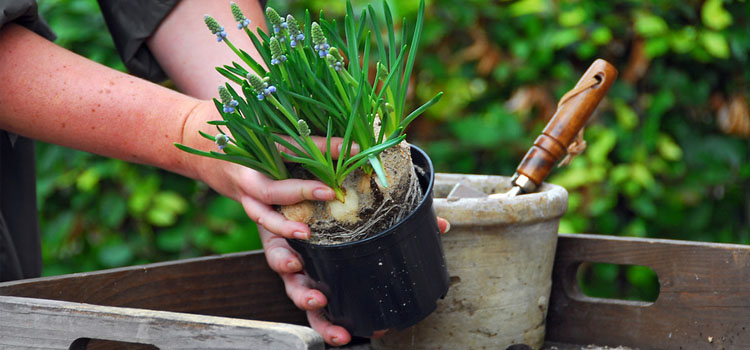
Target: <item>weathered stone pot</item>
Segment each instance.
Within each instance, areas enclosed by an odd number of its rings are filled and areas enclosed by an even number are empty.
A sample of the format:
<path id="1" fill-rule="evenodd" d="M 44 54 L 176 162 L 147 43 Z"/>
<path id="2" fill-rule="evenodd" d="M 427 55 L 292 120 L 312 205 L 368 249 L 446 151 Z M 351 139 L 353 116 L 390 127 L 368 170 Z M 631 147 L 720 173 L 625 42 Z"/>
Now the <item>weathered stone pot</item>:
<path id="1" fill-rule="evenodd" d="M 373 349 L 538 349 L 543 345 L 546 316 L 551 285 L 551 276 L 560 217 L 567 211 L 567 192 L 562 187 L 544 183 L 537 192 L 509 198 L 464 198 L 449 201 L 445 198 L 454 185 L 461 181 L 487 193 L 506 192 L 510 187 L 510 178 L 498 176 L 436 174 L 434 206 L 438 215 L 451 221 L 451 231 L 442 238 L 451 287 L 445 299 L 439 300 L 437 310 L 419 324 L 401 331 L 393 330 L 380 339 L 373 340 Z"/>

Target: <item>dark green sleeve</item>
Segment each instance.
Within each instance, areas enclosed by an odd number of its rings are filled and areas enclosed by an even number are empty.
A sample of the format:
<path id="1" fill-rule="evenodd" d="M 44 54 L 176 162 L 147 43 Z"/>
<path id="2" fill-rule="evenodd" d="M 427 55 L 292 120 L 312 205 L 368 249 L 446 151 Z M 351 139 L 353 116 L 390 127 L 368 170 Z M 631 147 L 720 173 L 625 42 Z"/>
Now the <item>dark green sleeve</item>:
<path id="1" fill-rule="evenodd" d="M 40 276 L 42 269 L 41 240 L 37 209 L 36 184 L 36 172 L 34 154 L 34 141 L 21 136 L 9 138 L 10 134 L 0 130 L 0 282 L 4 281 L 36 277 Z"/>
<path id="2" fill-rule="evenodd" d="M 153 34 L 161 22 L 178 2 L 178 0 L 98 0 L 101 10 L 118 52 L 131 74 L 153 81 L 160 81 L 166 78 L 165 74 L 146 44 L 145 40 Z"/>
<path id="3" fill-rule="evenodd" d="M 14 22 L 25 27 L 50 40 L 54 40 L 56 36 L 44 20 L 39 16 L 37 4 L 36 0 L 0 0 L 0 28 L 9 22 Z"/>
<path id="4" fill-rule="evenodd" d="M 161 22 L 176 5 L 179 0 L 98 0 L 100 7 L 117 49 L 125 65 L 129 69 L 130 73 L 152 81 L 161 81 L 167 77 L 155 58 L 148 48 L 145 42 L 155 31 Z M 260 0 L 261 6 L 265 6 L 266 0 Z M 229 7 L 227 1 L 227 12 Z"/>

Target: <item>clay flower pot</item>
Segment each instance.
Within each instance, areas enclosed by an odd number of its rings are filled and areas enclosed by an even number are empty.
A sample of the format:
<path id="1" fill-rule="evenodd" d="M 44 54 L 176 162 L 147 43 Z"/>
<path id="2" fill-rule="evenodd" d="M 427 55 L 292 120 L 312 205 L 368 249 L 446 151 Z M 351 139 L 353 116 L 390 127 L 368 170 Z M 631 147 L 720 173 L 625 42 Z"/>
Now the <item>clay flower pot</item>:
<path id="1" fill-rule="evenodd" d="M 315 283 L 314 287 L 322 291 L 329 300 L 325 312 L 329 320 L 344 327 L 354 336 L 370 336 L 374 331 L 393 328 L 404 329 L 422 320 L 436 309 L 438 300 L 446 295 L 449 285 L 449 280 L 439 231 L 433 206 L 434 169 L 428 156 L 418 147 L 412 146 L 411 153 L 424 197 L 414 211 L 391 228 L 363 240 L 335 245 L 317 245 L 298 240 L 288 240 L 290 246 L 300 254 L 304 262 L 304 269 Z"/>
<path id="2" fill-rule="evenodd" d="M 559 186 L 545 183 L 536 192 L 509 198 L 474 198 L 446 199 L 447 194 L 459 181 L 487 193 L 504 193 L 510 189 L 510 178 L 501 176 L 453 174 L 437 174 L 434 205 L 437 213 L 451 223 L 451 232 L 442 237 L 450 273 L 451 289 L 445 298 L 439 301 L 437 310 L 422 322 L 403 331 L 391 332 L 372 342 L 372 349 L 446 349 L 541 349 L 544 343 L 545 322 L 552 283 L 551 279 L 560 219 L 567 210 L 568 195 L 565 189 Z"/>

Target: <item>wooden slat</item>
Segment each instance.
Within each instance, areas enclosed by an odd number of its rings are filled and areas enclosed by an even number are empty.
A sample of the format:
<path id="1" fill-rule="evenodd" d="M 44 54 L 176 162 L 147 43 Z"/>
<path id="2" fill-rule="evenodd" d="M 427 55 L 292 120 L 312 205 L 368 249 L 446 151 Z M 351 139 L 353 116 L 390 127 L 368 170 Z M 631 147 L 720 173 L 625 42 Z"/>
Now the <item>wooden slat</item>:
<path id="1" fill-rule="evenodd" d="M 114 269 L 95 272 L 0 283 L 0 295 L 40 298 L 110 306 L 126 307 L 197 314 L 300 324 L 307 324 L 306 316 L 287 298 L 281 278 L 268 267 L 262 251 L 249 252 Z"/>
<path id="2" fill-rule="evenodd" d="M 100 339 L 153 345 L 163 350 L 178 349 L 315 349 L 320 350 L 324 349 L 322 338 L 310 328 L 295 325 L 158 311 L 93 305 L 52 300 L 2 296 L 0 300 L 0 348 L 27 349 L 69 349 L 73 343 L 82 338 Z"/>
<path id="3" fill-rule="evenodd" d="M 621 345 L 645 349 L 750 349 L 750 246 L 592 235 L 560 235 L 553 275 L 553 286 L 547 323 L 547 340 L 575 344 Z M 660 295 L 654 303 L 589 298 L 579 290 L 576 278 L 577 269 L 581 262 L 591 262 L 649 266 L 659 275 Z"/>
<path id="4" fill-rule="evenodd" d="M 643 349 L 750 349 L 750 250 L 748 246 L 586 235 L 561 235 L 558 245 L 552 294 L 547 322 L 547 341 L 575 344 L 623 345 Z M 269 269 L 262 254 L 258 251 L 85 273 L 4 283 L 0 284 L 0 295 L 31 297 L 106 305 L 302 324 L 306 324 L 305 317 L 286 297 L 282 283 L 276 274 Z M 579 291 L 575 277 L 580 262 L 598 262 L 649 266 L 658 274 L 662 292 L 657 301 L 650 305 L 642 303 L 588 298 Z"/>

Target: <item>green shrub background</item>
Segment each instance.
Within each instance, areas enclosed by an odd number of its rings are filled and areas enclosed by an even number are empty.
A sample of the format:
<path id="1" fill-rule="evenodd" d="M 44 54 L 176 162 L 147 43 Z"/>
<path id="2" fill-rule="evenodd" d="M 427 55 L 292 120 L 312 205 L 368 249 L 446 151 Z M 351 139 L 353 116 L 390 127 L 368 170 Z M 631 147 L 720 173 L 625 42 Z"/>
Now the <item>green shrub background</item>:
<path id="1" fill-rule="evenodd" d="M 549 181 L 564 186 L 570 193 L 569 210 L 561 222 L 560 231 L 750 244 L 750 138 L 726 133 L 718 124 L 719 111 L 732 100 L 744 99 L 744 114 L 729 114 L 730 121 L 747 118 L 750 83 L 750 3 L 746 1 L 568 1 L 526 0 L 507 2 L 472 0 L 461 1 L 429 0 L 425 30 L 414 77 L 412 103 L 425 101 L 439 90 L 446 93 L 441 102 L 411 126 L 409 140 L 426 148 L 440 172 L 510 175 L 552 114 L 558 99 L 573 86 L 594 58 L 605 58 L 619 68 L 620 76 L 585 132 L 589 148 L 566 168 L 555 170 Z M 38 148 L 38 189 L 44 244 L 45 275 L 50 275 L 261 248 L 256 229 L 238 204 L 221 197 L 202 184 L 162 171 L 41 143 Z M 116 69 L 124 70 L 94 0 L 41 0 L 40 9 L 59 36 L 58 44 Z M 657 280 L 649 269 L 598 264 L 586 274 L 598 276 L 586 287 L 592 294 L 652 298 Z M 303 9 L 324 10 L 328 18 L 343 16 L 345 2 L 324 0 L 270 1 L 281 13 L 303 14 Z M 416 1 L 390 1 L 396 17 L 413 19 L 417 9 Z M 355 12 L 367 2 L 354 0 Z M 239 35 L 227 23 L 229 35 Z"/>

